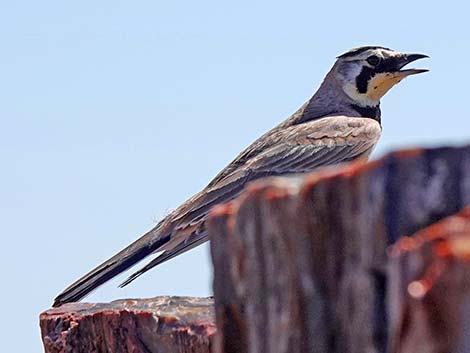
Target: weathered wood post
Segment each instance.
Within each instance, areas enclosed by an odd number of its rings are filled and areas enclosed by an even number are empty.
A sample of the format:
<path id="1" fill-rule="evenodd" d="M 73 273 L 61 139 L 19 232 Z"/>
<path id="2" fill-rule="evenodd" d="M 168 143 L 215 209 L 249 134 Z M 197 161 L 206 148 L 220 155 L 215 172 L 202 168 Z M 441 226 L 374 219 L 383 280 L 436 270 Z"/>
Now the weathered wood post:
<path id="1" fill-rule="evenodd" d="M 45 311 L 40 316 L 40 324 L 45 353 L 173 353 L 177 352 L 192 353 L 210 353 L 214 334 L 216 330 L 213 317 L 213 301 L 208 298 L 172 297 L 165 296 L 146 299 L 131 299 L 119 300 L 108 303 L 71 303 Z"/>
<path id="2" fill-rule="evenodd" d="M 219 330 L 218 352 L 267 352 L 271 353 L 306 352 L 350 353 L 387 352 L 390 340 L 390 315 L 386 300 L 390 287 L 387 248 L 401 237 L 412 233 L 460 210 L 470 203 L 470 147 L 404 151 L 391 154 L 377 162 L 349 165 L 339 169 L 326 169 L 301 180 L 273 179 L 252 184 L 240 198 L 230 204 L 215 209 L 209 223 L 212 240 L 211 248 L 214 265 L 214 287 L 216 316 Z"/>

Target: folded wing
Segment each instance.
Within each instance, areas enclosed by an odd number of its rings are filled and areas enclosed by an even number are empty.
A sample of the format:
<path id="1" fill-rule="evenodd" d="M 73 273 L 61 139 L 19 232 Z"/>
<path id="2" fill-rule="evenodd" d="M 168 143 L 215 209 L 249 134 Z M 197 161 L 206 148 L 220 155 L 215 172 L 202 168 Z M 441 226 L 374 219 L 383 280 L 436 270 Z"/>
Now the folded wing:
<path id="1" fill-rule="evenodd" d="M 125 286 L 142 274 L 154 267 L 208 240 L 205 222 L 208 212 L 214 205 L 232 200 L 240 193 L 248 182 L 267 176 L 276 176 L 309 172 L 321 166 L 326 166 L 350 161 L 360 158 L 367 158 L 380 137 L 381 130 L 380 126 L 376 121 L 366 118 L 352 118 L 340 116 L 324 118 L 307 124 L 296 125 L 279 131 L 275 131 L 265 140 L 274 142 L 260 147 L 256 142 L 241 154 L 226 168 L 231 169 L 230 173 L 223 172 L 204 190 L 194 199 L 189 200 L 190 208 L 178 212 L 178 216 L 174 221 L 178 224 L 175 228 L 172 240 L 162 246 L 163 253 L 126 279 L 120 286 Z M 259 149 L 259 153 L 253 154 L 254 147 Z M 230 167 L 237 164 L 237 168 Z"/>
<path id="2" fill-rule="evenodd" d="M 214 205 L 230 201 L 240 193 L 248 182 L 264 177 L 309 172 L 321 166 L 331 165 L 367 157 L 377 142 L 381 132 L 381 127 L 375 120 L 366 118 L 354 118 L 342 116 L 333 116 L 287 127 L 275 128 L 256 141 L 244 151 L 228 166 L 204 189 L 171 213 L 153 229 L 120 252 L 78 280 L 66 289 L 55 299 L 54 306 L 80 299 L 99 286 L 153 253 L 164 251 L 141 269 L 124 281 L 122 287 L 150 269 L 208 240 L 205 222 L 209 211 Z"/>

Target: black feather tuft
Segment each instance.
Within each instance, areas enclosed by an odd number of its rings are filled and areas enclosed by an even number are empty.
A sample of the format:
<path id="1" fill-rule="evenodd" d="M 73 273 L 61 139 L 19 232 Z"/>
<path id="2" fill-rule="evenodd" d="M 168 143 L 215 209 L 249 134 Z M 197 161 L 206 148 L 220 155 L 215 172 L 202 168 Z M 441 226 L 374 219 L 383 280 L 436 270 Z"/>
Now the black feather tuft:
<path id="1" fill-rule="evenodd" d="M 337 57 L 338 58 L 346 58 L 355 56 L 368 50 L 379 49 L 390 50 L 392 49 L 380 46 L 365 46 L 361 47 L 352 49 L 345 53 Z"/>

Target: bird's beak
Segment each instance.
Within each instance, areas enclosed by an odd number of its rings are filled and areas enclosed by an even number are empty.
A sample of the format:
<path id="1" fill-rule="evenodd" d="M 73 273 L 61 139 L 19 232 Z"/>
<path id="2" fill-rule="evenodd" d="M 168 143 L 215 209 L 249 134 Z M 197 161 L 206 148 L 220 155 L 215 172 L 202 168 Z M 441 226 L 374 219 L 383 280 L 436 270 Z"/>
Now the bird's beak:
<path id="1" fill-rule="evenodd" d="M 429 56 L 422 54 L 402 54 L 389 58 L 387 61 L 387 66 L 384 72 L 376 74 L 369 82 L 368 86 L 372 88 L 368 91 L 367 96 L 374 101 L 379 101 L 389 89 L 405 78 L 411 75 L 427 72 L 427 69 L 401 69 L 410 63 L 423 58 L 427 58 Z"/>
<path id="2" fill-rule="evenodd" d="M 430 70 L 424 69 L 405 69 L 403 70 L 401 69 L 410 63 L 420 59 L 426 58 L 430 57 L 424 54 L 402 54 L 397 60 L 397 68 L 396 77 L 403 78 L 407 77 L 408 76 L 421 73 L 427 72 Z"/>

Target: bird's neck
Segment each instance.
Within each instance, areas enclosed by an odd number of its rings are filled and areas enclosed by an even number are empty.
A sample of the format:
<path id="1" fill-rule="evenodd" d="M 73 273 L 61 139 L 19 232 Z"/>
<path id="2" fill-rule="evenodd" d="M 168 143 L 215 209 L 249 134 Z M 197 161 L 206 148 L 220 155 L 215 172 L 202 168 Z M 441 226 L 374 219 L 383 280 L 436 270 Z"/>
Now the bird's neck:
<path id="1" fill-rule="evenodd" d="M 350 117 L 365 117 L 373 119 L 381 123 L 381 118 L 380 103 L 378 102 L 376 106 L 362 105 L 355 101 L 345 93 L 341 87 L 341 83 L 336 80 L 327 77 L 323 82 L 317 91 L 312 97 L 300 110 L 303 110 L 295 123 L 302 123 L 334 115 L 344 115 Z"/>

